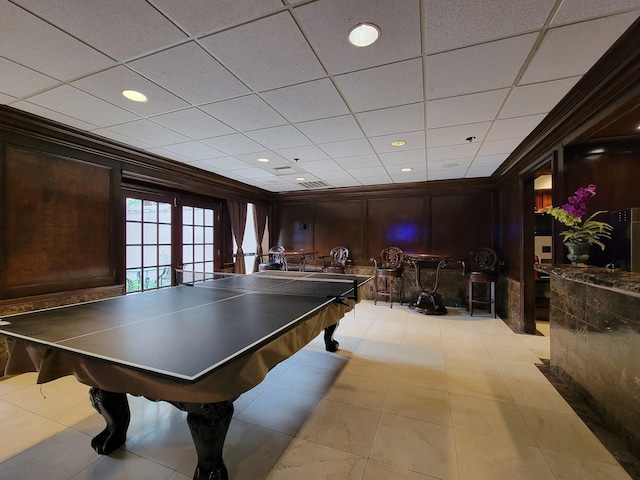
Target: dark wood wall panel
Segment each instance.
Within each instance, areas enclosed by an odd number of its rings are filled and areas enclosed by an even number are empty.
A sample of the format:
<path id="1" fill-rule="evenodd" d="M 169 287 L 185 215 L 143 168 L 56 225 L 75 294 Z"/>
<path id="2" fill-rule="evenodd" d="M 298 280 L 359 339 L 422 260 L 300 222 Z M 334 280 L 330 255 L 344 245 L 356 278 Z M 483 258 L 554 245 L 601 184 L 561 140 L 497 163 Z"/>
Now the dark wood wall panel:
<path id="1" fill-rule="evenodd" d="M 6 298 L 57 291 L 79 285 L 89 287 L 113 283 L 112 240 L 113 168 L 22 147 L 5 144 L 3 185 L 4 195 L 4 216 L 2 297 Z"/>
<path id="2" fill-rule="evenodd" d="M 513 278 L 520 278 L 522 230 L 522 197 L 520 190 L 519 183 L 513 183 L 503 187 L 500 200 L 500 215 L 501 247 L 499 252 L 498 252 L 505 264 L 504 270 Z"/>
<path id="3" fill-rule="evenodd" d="M 278 208 L 274 224 L 276 234 L 272 236 L 271 246 L 276 245 L 282 245 L 286 248 L 291 249 L 297 249 L 312 250 L 313 246 L 313 237 L 314 221 L 313 205 L 309 203 L 299 203 L 290 205 L 283 209 Z"/>
<path id="4" fill-rule="evenodd" d="M 393 246 L 398 247 L 405 251 L 422 251 L 424 247 L 424 234 L 428 219 L 426 218 L 424 204 L 424 196 L 398 196 L 390 198 L 369 199 L 367 203 L 368 257 L 377 256 L 383 248 Z"/>
<path id="5" fill-rule="evenodd" d="M 366 233 L 366 219 L 363 212 L 367 202 L 360 200 L 347 200 L 343 201 L 320 201 L 314 204 L 314 250 L 318 251 L 320 255 L 327 255 L 332 248 L 342 245 L 350 250 L 350 258 L 366 258 L 366 247 L 364 241 Z"/>

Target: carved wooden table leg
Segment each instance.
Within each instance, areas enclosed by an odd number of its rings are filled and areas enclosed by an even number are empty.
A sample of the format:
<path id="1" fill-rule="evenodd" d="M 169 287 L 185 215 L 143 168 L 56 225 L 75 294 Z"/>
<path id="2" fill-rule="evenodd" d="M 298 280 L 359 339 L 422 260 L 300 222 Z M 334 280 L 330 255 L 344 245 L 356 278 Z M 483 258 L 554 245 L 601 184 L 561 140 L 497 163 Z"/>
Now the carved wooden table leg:
<path id="1" fill-rule="evenodd" d="M 197 403 L 171 403 L 178 408 L 188 413 L 187 420 L 196 449 L 198 458 L 198 463 L 193 480 L 228 480 L 228 473 L 222 457 L 224 443 L 234 410 L 232 401 L 225 401 L 216 403 L 201 404 Z"/>
<path id="2" fill-rule="evenodd" d="M 333 335 L 338 325 L 338 323 L 325 328 L 324 335 L 324 339 L 326 351 L 332 352 L 336 352 L 339 347 L 339 342 L 333 339 Z"/>
<path id="3" fill-rule="evenodd" d="M 91 445 L 97 453 L 106 455 L 116 450 L 125 443 L 126 435 L 130 420 L 130 411 L 126 394 L 109 392 L 96 388 L 91 388 L 89 393 L 92 406 L 102 415 L 107 424 L 104 430 L 92 439 Z"/>

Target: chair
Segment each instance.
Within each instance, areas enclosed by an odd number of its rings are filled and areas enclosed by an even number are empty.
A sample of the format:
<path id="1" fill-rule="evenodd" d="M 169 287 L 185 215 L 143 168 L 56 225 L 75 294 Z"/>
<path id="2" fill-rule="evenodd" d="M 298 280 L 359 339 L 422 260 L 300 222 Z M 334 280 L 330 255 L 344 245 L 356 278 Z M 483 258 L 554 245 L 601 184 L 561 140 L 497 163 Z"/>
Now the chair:
<path id="1" fill-rule="evenodd" d="M 499 264 L 496 252 L 489 248 L 480 248 L 470 253 L 469 258 L 462 261 L 463 273 L 467 279 L 468 301 L 468 310 L 473 317 L 474 304 L 483 304 L 488 306 L 488 310 L 495 319 L 496 315 L 496 282 L 498 278 L 498 266 Z M 486 284 L 486 296 L 474 299 L 473 291 L 474 284 Z"/>
<path id="2" fill-rule="evenodd" d="M 343 246 L 339 246 L 332 249 L 328 255 L 317 257 L 323 260 L 322 272 L 327 273 L 345 273 L 345 267 L 349 254 L 349 250 Z"/>
<path id="3" fill-rule="evenodd" d="M 268 254 L 268 261 L 259 264 L 259 271 L 272 270 L 286 270 L 286 259 L 283 253 L 285 250 L 284 246 L 274 246 L 269 249 Z"/>
<path id="4" fill-rule="evenodd" d="M 403 302 L 402 294 L 404 286 L 403 277 L 403 252 L 400 248 L 394 247 L 389 247 L 382 250 L 380 256 L 371 259 L 374 263 L 374 270 L 375 274 L 374 283 L 374 291 L 375 293 L 374 304 L 376 304 L 379 296 L 387 297 L 390 303 L 390 309 L 393 305 L 393 284 L 396 279 L 399 279 L 399 285 L 398 296 L 401 306 Z M 379 289 L 380 280 L 383 285 L 383 289 Z"/>

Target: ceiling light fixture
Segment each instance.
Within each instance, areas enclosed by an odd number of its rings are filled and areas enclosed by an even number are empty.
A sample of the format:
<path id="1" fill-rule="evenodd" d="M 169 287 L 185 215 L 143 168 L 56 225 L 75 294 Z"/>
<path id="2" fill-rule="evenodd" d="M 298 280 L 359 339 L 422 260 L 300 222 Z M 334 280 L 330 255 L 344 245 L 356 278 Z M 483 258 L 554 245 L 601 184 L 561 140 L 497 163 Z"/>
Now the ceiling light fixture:
<path id="1" fill-rule="evenodd" d="M 361 47 L 365 47 L 374 43 L 378 38 L 380 34 L 380 29 L 375 25 L 371 23 L 361 23 L 352 28 L 349 34 L 349 40 L 354 46 Z"/>
<path id="2" fill-rule="evenodd" d="M 299 181 L 305 181 L 305 178 L 303 177 L 297 177 L 296 180 Z"/>
<path id="3" fill-rule="evenodd" d="M 391 144 L 391 146 L 396 147 L 400 147 L 406 145 L 406 141 L 402 140 L 396 140 L 398 141 L 393 141 Z"/>
<path id="4" fill-rule="evenodd" d="M 123 96 L 128 99 L 137 102 L 141 102 L 143 103 L 148 101 L 148 98 L 143 94 L 137 91 L 133 90 L 123 90 L 122 93 Z"/>
<path id="5" fill-rule="evenodd" d="M 257 161 L 261 163 L 268 163 L 270 160 L 267 158 L 258 158 Z"/>
<path id="6" fill-rule="evenodd" d="M 401 172 L 410 172 L 414 169 L 410 168 L 406 167 L 408 168 L 403 168 L 402 167 Z"/>

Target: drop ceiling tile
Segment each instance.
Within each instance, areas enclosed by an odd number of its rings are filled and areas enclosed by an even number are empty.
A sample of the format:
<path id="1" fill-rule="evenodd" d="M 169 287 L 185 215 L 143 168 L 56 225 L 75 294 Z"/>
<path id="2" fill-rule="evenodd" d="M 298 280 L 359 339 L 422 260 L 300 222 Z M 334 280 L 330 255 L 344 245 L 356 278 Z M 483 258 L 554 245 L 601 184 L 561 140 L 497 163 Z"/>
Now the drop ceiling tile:
<path id="1" fill-rule="evenodd" d="M 378 175 L 369 175 L 363 176 L 356 178 L 362 185 L 374 185 L 387 184 L 392 183 L 390 177 L 386 174 L 382 174 Z"/>
<path id="2" fill-rule="evenodd" d="M 501 120 L 496 121 L 491 128 L 486 138 L 487 141 L 515 138 L 524 139 L 547 115 L 532 115 Z"/>
<path id="3" fill-rule="evenodd" d="M 427 181 L 427 171 L 412 171 L 410 172 L 402 172 L 399 174 L 390 174 L 390 177 L 393 183 L 405 183 L 422 182 Z"/>
<path id="4" fill-rule="evenodd" d="M 352 111 L 361 112 L 423 101 L 422 62 L 421 57 L 397 63 L 341 75 L 334 77 L 334 81 L 344 96 Z M 401 85 L 397 82 L 399 78 L 403 79 Z"/>
<path id="5" fill-rule="evenodd" d="M 498 117 L 503 118 L 517 117 L 527 115 L 549 113 L 554 106 L 561 100 L 578 81 L 581 77 L 577 76 L 564 79 L 519 86 L 513 89 Z"/>
<path id="6" fill-rule="evenodd" d="M 299 123 L 295 126 L 314 143 L 319 144 L 352 139 L 362 138 L 363 134 L 355 119 L 350 115 L 341 116 Z"/>
<path id="7" fill-rule="evenodd" d="M 369 143 L 366 139 L 362 138 L 362 139 L 347 140 L 338 142 L 326 143 L 317 145 L 330 157 L 333 158 L 353 157 L 352 156 L 373 154 L 374 152 Z"/>
<path id="8" fill-rule="evenodd" d="M 481 142 L 485 137 L 492 123 L 493 122 L 482 122 L 478 123 L 459 125 L 447 127 L 428 129 L 427 134 L 428 143 L 429 147 L 438 147 L 442 146 L 463 144 L 469 142 L 468 138 L 475 137 L 470 142 Z"/>
<path id="9" fill-rule="evenodd" d="M 394 2 L 363 0 L 322 0 L 294 8 L 295 15 L 299 18 L 304 31 L 330 73 L 336 74 L 394 62 L 421 55 L 419 0 L 404 0 L 400 2 Z M 351 28 L 362 21 L 376 24 L 382 30 L 378 41 L 366 48 L 355 47 L 348 42 L 348 35 Z"/>
<path id="10" fill-rule="evenodd" d="M 448 159 L 437 161 L 435 161 L 430 158 L 427 167 L 428 171 L 432 172 L 433 171 L 467 168 L 470 166 L 473 160 L 473 157 L 462 157 L 460 158 Z"/>
<path id="11" fill-rule="evenodd" d="M 156 155 L 172 160 L 190 165 L 195 165 L 197 162 L 189 158 L 180 155 L 174 152 L 169 151 L 161 147 L 150 147 L 144 149 Z M 109 132 L 109 134 L 114 136 L 118 135 L 113 132 Z M 122 138 L 127 138 L 121 135 L 120 135 Z"/>
<path id="12" fill-rule="evenodd" d="M 582 75 L 588 70 L 638 17 L 636 11 L 590 21 L 554 28 L 548 31 L 539 48 L 521 79 L 521 83 L 532 83 Z"/>
<path id="13" fill-rule="evenodd" d="M 257 167 L 253 167 L 251 168 L 247 168 L 241 169 L 234 171 L 234 173 L 244 178 L 255 179 L 260 178 L 264 179 L 265 178 L 270 178 L 275 176 L 274 174 Z"/>
<path id="14" fill-rule="evenodd" d="M 280 156 L 271 151 L 261 150 L 263 151 L 247 154 L 239 154 L 234 156 L 243 161 L 247 164 L 253 166 L 257 166 L 264 165 L 264 168 L 269 169 L 273 169 L 274 167 L 287 166 L 291 166 L 291 162 Z M 258 158 L 267 158 L 271 161 L 265 164 L 262 164 L 257 161 Z"/>
<path id="15" fill-rule="evenodd" d="M 144 0 L 128 0 L 124 2 L 68 0 L 58 2 L 37 0 L 17 0 L 18 3 L 40 17 L 44 17 L 63 30 L 116 60 L 124 60 L 147 51 L 156 49 L 168 44 L 187 38 L 185 34 L 148 2 Z"/>
<path id="16" fill-rule="evenodd" d="M 98 135 L 102 137 L 117 141 L 123 144 L 139 148 L 145 150 L 152 148 L 152 146 L 146 143 L 111 131 L 104 128 L 100 128 L 91 131 L 91 133 Z M 165 154 L 170 152 L 164 152 Z"/>
<path id="17" fill-rule="evenodd" d="M 247 132 L 246 135 L 250 138 L 264 146 L 268 149 L 280 149 L 308 145 L 312 142 L 307 138 L 294 127 L 290 125 L 285 125 Z"/>
<path id="18" fill-rule="evenodd" d="M 426 165 L 426 155 L 424 149 L 420 149 L 416 150 L 410 150 L 388 153 L 379 154 L 380 161 L 386 166 L 391 166 L 413 164 L 419 164 Z"/>
<path id="19" fill-rule="evenodd" d="M 268 17 L 203 38 L 199 41 L 224 65 L 243 82 L 255 91 L 262 91 L 317 79 L 327 75 L 288 11 Z"/>
<path id="20" fill-rule="evenodd" d="M 106 102 L 73 87 L 64 85 L 34 96 L 29 99 L 29 101 L 43 107 L 97 126 L 104 127 L 133 120 L 139 117 L 130 112 Z"/>
<path id="21" fill-rule="evenodd" d="M 12 96 L 8 95 L 5 94 L 0 92 L 0 104 L 4 104 L 7 105 L 16 100 L 16 98 Z"/>
<path id="22" fill-rule="evenodd" d="M 207 0 L 191 0 L 187 2 L 177 2 L 173 0 L 154 0 L 154 4 L 158 7 L 169 17 L 192 35 L 200 36 L 201 34 L 231 26 L 283 8 L 283 0 L 262 0 L 258 2 L 254 0 L 218 0 L 214 2 Z"/>
<path id="23" fill-rule="evenodd" d="M 356 114 L 356 118 L 368 136 L 381 136 L 424 129 L 424 102 L 414 104 L 384 109 Z"/>
<path id="24" fill-rule="evenodd" d="M 425 149 L 425 131 L 416 131 L 414 132 L 406 132 L 390 135 L 386 135 L 374 137 L 370 137 L 369 140 L 376 152 L 381 153 L 400 151 L 406 150 Z M 396 147 L 392 146 L 391 143 L 398 140 L 402 140 L 406 142 L 405 146 Z"/>
<path id="25" fill-rule="evenodd" d="M 356 168 L 350 168 L 348 171 L 351 176 L 358 180 L 361 180 L 367 177 L 380 177 L 387 178 L 388 182 L 388 175 L 384 167 L 380 166 L 378 167 Z"/>
<path id="26" fill-rule="evenodd" d="M 200 108 L 222 122 L 239 131 L 243 132 L 283 125 L 288 122 L 270 106 L 255 94 L 229 100 L 203 105 Z"/>
<path id="27" fill-rule="evenodd" d="M 16 98 L 21 97 L 46 88 L 51 87 L 59 83 L 57 80 L 11 61 L 0 57 L 0 70 L 2 73 L 0 76 L 0 92 Z"/>
<path id="28" fill-rule="evenodd" d="M 535 33 L 510 38 L 429 56 L 426 60 L 427 99 L 430 100 L 509 87 L 514 83 L 530 52 L 537 37 Z"/>
<path id="29" fill-rule="evenodd" d="M 379 159 L 374 155 L 364 155 L 360 156 L 357 156 L 340 158 L 335 160 L 342 168 L 350 172 L 354 168 L 358 169 L 365 168 L 378 168 L 378 167 L 382 168 Z"/>
<path id="30" fill-rule="evenodd" d="M 466 168 L 459 169 L 457 168 L 449 168 L 451 169 L 428 170 L 427 175 L 427 180 L 431 181 L 440 180 L 455 179 L 464 178 L 467 172 Z"/>
<path id="31" fill-rule="evenodd" d="M 344 174 L 343 170 L 334 160 L 326 159 L 324 160 L 318 160 L 301 162 L 299 166 L 303 168 L 307 171 L 312 173 L 317 174 L 324 172 L 333 171 L 339 171 L 342 176 Z"/>
<path id="32" fill-rule="evenodd" d="M 247 94 L 251 91 L 229 72 L 207 52 L 194 42 L 190 42 L 148 56 L 129 63 L 128 66 L 189 102 L 193 104 L 199 104 L 222 100 Z"/>
<path id="33" fill-rule="evenodd" d="M 62 123 L 62 124 L 88 131 L 96 129 L 97 125 L 80 120 L 46 108 L 26 101 L 19 101 L 10 105 L 17 109 L 21 110 L 49 119 Z"/>
<path id="34" fill-rule="evenodd" d="M 522 137 L 518 138 L 508 139 L 502 140 L 490 141 L 484 142 L 479 151 L 478 152 L 478 156 L 505 154 L 509 154 L 520 144 L 523 139 Z"/>
<path id="35" fill-rule="evenodd" d="M 341 115 L 348 113 L 348 109 L 332 82 L 327 78 L 322 79 L 261 93 L 261 97 L 290 122 L 294 123 Z"/>
<path id="36" fill-rule="evenodd" d="M 196 163 L 201 166 L 201 167 L 211 171 L 217 171 L 222 172 L 240 170 L 240 169 L 255 168 L 251 166 L 245 162 L 234 157 L 222 157 L 203 160 Z"/>
<path id="37" fill-rule="evenodd" d="M 233 129 L 215 119 L 209 115 L 196 108 L 189 108 L 183 110 L 151 117 L 150 120 L 155 122 L 193 139 L 199 140 L 235 133 Z"/>
<path id="38" fill-rule="evenodd" d="M 75 87 L 96 97 L 142 116 L 147 116 L 187 107 L 188 103 L 140 75 L 124 66 L 117 66 L 101 72 L 91 75 L 71 83 Z M 148 96 L 148 102 L 134 102 L 124 97 L 121 92 L 126 89 L 136 90 Z"/>
<path id="39" fill-rule="evenodd" d="M 432 100 L 427 102 L 427 124 L 429 129 L 436 128 L 488 121 L 494 119 L 509 90 L 507 89 L 503 89 L 493 91 L 437 100 Z"/>
<path id="40" fill-rule="evenodd" d="M 2 23 L 0 30 L 0 56 L 10 59 L 17 63 L 59 80 L 67 80 L 84 74 L 88 71 L 94 71 L 113 65 L 114 61 L 106 56 L 10 2 L 0 2 L 0 16 Z M 25 41 L 24 32 L 29 32 L 29 41 Z"/>
<path id="41" fill-rule="evenodd" d="M 598 0 L 564 0 L 561 4 L 553 19 L 551 24 L 554 25 L 586 20 L 608 15 L 630 9 L 635 9 L 636 11 L 640 9 L 640 5 L 637 0 L 609 0 L 605 2 Z"/>
<path id="42" fill-rule="evenodd" d="M 345 180 L 352 183 L 356 181 L 345 171 L 341 168 L 338 170 L 331 170 L 318 172 L 314 172 L 315 175 L 322 180 L 329 181 L 333 184 L 337 181 L 341 180 Z"/>
<path id="43" fill-rule="evenodd" d="M 202 142 L 229 155 L 235 155 L 253 153 L 263 151 L 264 147 L 242 134 L 231 134 L 202 140 Z"/>
<path id="44" fill-rule="evenodd" d="M 224 157 L 225 154 L 206 145 L 197 141 L 192 141 L 175 144 L 167 145 L 163 146 L 167 151 L 173 152 L 193 160 L 204 160 L 214 158 Z"/>
<path id="45" fill-rule="evenodd" d="M 427 150 L 427 155 L 430 163 L 434 161 L 438 161 L 468 157 L 473 157 L 477 153 L 480 146 L 480 142 L 474 142 L 470 143 L 468 142 L 463 144 L 429 148 Z"/>
<path id="46" fill-rule="evenodd" d="M 554 5 L 556 0 L 533 0 L 525 2 L 514 2 L 510 0 L 477 0 L 472 2 L 465 0 L 431 0 L 425 3 L 424 18 L 426 45 L 426 50 L 428 54 L 445 51 L 529 32 L 542 28 Z"/>
<path id="47" fill-rule="evenodd" d="M 362 184 L 356 180 L 352 177 L 344 177 L 340 178 L 333 179 L 329 181 L 325 180 L 326 183 L 330 183 L 331 187 L 356 187 Z"/>
<path id="48" fill-rule="evenodd" d="M 144 119 L 112 126 L 108 128 L 111 131 L 143 141 L 153 146 L 164 146 L 191 140 L 187 137 L 148 120 Z"/>
<path id="49" fill-rule="evenodd" d="M 314 145 L 306 145 L 297 147 L 273 150 L 278 154 L 291 162 L 295 162 L 296 157 L 300 164 L 310 161 L 317 160 L 327 159 L 327 156 L 321 149 Z"/>
<path id="50" fill-rule="evenodd" d="M 503 153 L 504 154 L 486 155 L 479 155 L 475 157 L 473 161 L 471 166 L 474 168 L 484 166 L 499 166 L 508 158 L 509 154 Z"/>
<path id="51" fill-rule="evenodd" d="M 464 178 L 471 178 L 488 177 L 492 175 L 496 171 L 497 167 L 495 166 L 489 166 L 473 167 L 469 168 Z"/>

